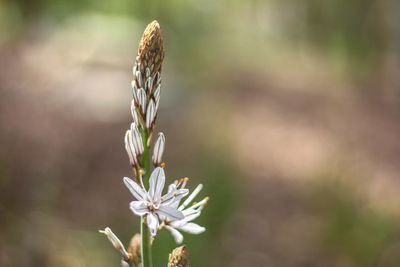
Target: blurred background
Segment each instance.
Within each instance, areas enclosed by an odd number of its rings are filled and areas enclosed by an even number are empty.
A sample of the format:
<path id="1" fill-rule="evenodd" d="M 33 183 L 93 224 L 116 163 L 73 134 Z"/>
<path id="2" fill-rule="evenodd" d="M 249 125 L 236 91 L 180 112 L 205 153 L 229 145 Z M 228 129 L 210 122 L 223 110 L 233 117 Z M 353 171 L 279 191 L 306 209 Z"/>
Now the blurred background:
<path id="1" fill-rule="evenodd" d="M 400 44 L 399 3 L 395 1 L 334 0 L 330 1 L 310 0 L 115 0 L 0 0 L 0 266 L 97 266 L 120 266 L 120 255 L 97 230 L 109 225 L 125 244 L 139 228 L 137 217 L 129 211 L 128 204 L 133 198 L 122 183 L 122 176 L 132 176 L 123 144 L 123 136 L 131 121 L 130 112 L 132 69 L 140 38 L 147 24 L 156 18 L 163 28 L 166 56 L 163 67 L 163 87 L 156 131 L 164 131 L 167 140 L 165 157 L 167 181 L 189 176 L 191 189 L 200 182 L 206 186 L 198 197 L 211 196 L 209 204 L 196 222 L 208 228 L 200 236 L 184 235 L 193 266 L 270 266 L 293 267 L 308 266 L 339 267 L 400 266 L 400 75 L 399 48 Z M 176 245 L 168 232 L 162 231 L 154 243 L 154 266 L 165 266 L 169 253 Z"/>

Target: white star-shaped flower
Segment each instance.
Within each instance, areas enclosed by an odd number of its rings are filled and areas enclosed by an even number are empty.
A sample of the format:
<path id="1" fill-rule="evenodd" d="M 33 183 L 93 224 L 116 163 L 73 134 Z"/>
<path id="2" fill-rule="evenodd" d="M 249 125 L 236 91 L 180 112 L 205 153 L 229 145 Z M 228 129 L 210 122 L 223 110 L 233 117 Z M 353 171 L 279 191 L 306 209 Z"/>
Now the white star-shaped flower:
<path id="1" fill-rule="evenodd" d="M 133 195 L 137 200 L 130 203 L 130 207 L 134 214 L 141 216 L 147 215 L 147 225 L 152 235 L 156 235 L 159 224 L 159 217 L 173 221 L 185 219 L 183 212 L 171 205 L 188 194 L 188 190 L 183 188 L 172 190 L 163 196 L 161 196 L 165 182 L 165 174 L 163 168 L 157 166 L 152 173 L 149 180 L 149 189 L 147 192 L 143 184 L 141 174 L 140 176 L 141 186 L 126 176 L 123 180 L 125 184 Z"/>
<path id="2" fill-rule="evenodd" d="M 191 207 L 184 209 L 195 197 L 199 193 L 203 186 L 200 183 L 195 189 L 188 197 L 183 204 L 179 206 L 180 199 L 175 199 L 170 205 L 183 213 L 184 217 L 185 218 L 177 220 L 175 219 L 171 220 L 167 218 L 163 217 L 163 222 L 162 226 L 169 230 L 178 244 L 183 242 L 183 236 L 178 230 L 193 234 L 199 234 L 205 231 L 205 227 L 203 227 L 195 223 L 190 222 L 200 216 L 201 211 L 206 204 L 209 199 L 208 196 L 198 203 L 194 203 Z M 177 183 L 171 184 L 169 187 L 169 192 L 173 192 L 177 190 L 182 190 L 185 186 L 188 179 L 186 178 Z"/>

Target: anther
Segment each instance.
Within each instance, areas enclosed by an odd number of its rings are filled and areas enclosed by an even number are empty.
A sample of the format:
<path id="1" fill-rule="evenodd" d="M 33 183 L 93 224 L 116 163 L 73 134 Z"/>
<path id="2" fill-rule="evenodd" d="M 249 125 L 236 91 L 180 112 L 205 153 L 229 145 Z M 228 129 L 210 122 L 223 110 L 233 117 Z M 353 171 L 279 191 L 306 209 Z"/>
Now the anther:
<path id="1" fill-rule="evenodd" d="M 162 164 L 161 162 L 161 167 L 164 168 L 166 164 L 163 162 Z"/>
<path id="2" fill-rule="evenodd" d="M 187 178 L 186 176 L 183 180 L 184 182 L 188 182 L 189 180 L 188 176 Z"/>
<path id="3" fill-rule="evenodd" d="M 143 170 L 141 168 L 139 171 L 140 176 L 141 175 L 143 175 Z"/>

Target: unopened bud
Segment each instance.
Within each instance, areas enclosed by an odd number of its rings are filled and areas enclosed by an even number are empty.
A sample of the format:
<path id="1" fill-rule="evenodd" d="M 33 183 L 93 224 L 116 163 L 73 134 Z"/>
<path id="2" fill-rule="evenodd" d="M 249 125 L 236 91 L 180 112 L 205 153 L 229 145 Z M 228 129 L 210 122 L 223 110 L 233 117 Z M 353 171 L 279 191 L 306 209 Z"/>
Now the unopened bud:
<path id="1" fill-rule="evenodd" d="M 150 129 L 152 126 L 154 119 L 156 115 L 155 105 L 153 100 L 151 99 L 149 102 L 147 109 L 146 116 L 146 125 L 147 129 Z"/>
<path id="2" fill-rule="evenodd" d="M 131 105 L 131 113 L 133 120 L 136 124 L 136 125 L 140 125 L 139 117 L 138 116 L 135 105 L 135 100 L 132 100 Z"/>
<path id="3" fill-rule="evenodd" d="M 147 98 L 146 93 L 143 88 L 140 88 L 137 92 L 138 104 L 140 108 L 141 113 L 144 114 L 145 114 L 146 110 L 146 106 Z"/>
<path id="4" fill-rule="evenodd" d="M 175 248 L 169 256 L 169 260 L 168 267 L 188 267 L 189 265 L 189 256 L 186 246 L 180 246 L 182 247 Z"/>
<path id="5" fill-rule="evenodd" d="M 153 155 L 152 159 L 154 166 L 159 166 L 162 162 L 162 157 L 164 152 L 165 146 L 165 137 L 163 133 L 159 133 L 158 136 L 157 140 L 154 147 Z"/>
<path id="6" fill-rule="evenodd" d="M 138 128 L 136 123 L 134 121 L 131 125 L 130 132 L 131 142 L 133 145 L 135 149 L 136 154 L 141 156 L 144 150 L 142 139 Z"/>
<path id="7" fill-rule="evenodd" d="M 135 148 L 133 144 L 132 143 L 132 136 L 131 130 L 127 130 L 125 136 L 124 140 L 125 144 L 125 148 L 129 158 L 130 164 L 133 166 L 137 164 L 137 153 Z"/>

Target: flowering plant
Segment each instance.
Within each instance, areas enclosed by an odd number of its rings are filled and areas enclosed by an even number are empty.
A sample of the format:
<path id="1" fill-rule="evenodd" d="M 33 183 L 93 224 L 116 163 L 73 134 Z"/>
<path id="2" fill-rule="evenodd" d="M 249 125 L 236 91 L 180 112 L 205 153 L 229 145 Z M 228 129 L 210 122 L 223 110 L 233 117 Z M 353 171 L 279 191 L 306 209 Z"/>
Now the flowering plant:
<path id="1" fill-rule="evenodd" d="M 153 21 L 146 28 L 140 41 L 138 53 L 133 71 L 131 112 L 133 120 L 124 137 L 125 147 L 134 175 L 133 179 L 124 176 L 123 181 L 136 200 L 130 202 L 130 209 L 136 215 L 141 217 L 141 233 L 134 235 L 127 250 L 108 226 L 100 232 L 106 235 L 112 244 L 122 255 L 122 266 L 137 266 L 152 267 L 151 246 L 153 241 L 158 232 L 164 228 L 170 231 L 177 243 L 182 243 L 183 237 L 180 231 L 195 234 L 199 234 L 205 231 L 204 227 L 192 222 L 200 215 L 209 198 L 208 197 L 188 207 L 202 188 L 202 184 L 198 185 L 190 195 L 189 190 L 185 188 L 189 179 L 185 178 L 176 181 L 168 186 L 167 192 L 163 195 L 166 178 L 162 158 L 165 148 L 165 137 L 163 133 L 159 133 L 153 149 L 152 162 L 154 168 L 151 173 L 150 152 L 160 99 L 161 87 L 161 68 L 164 57 L 163 38 L 161 29 L 157 21 Z M 189 266 L 189 261 L 186 246 L 176 248 L 169 256 L 169 266 Z M 180 204 L 186 196 L 186 199 Z"/>

